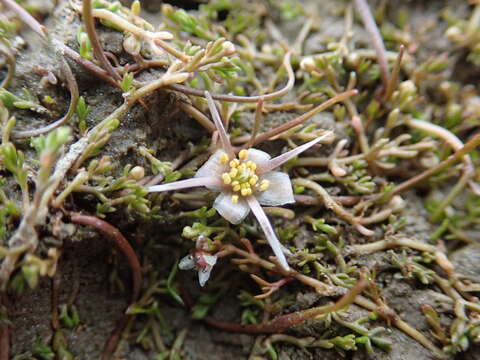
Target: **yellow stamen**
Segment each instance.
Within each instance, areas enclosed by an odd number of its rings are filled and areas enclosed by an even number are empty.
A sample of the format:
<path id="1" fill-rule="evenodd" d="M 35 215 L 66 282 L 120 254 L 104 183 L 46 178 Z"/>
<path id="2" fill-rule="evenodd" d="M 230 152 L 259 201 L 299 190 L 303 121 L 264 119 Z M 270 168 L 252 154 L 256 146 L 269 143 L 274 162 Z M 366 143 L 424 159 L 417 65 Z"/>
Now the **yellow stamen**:
<path id="1" fill-rule="evenodd" d="M 249 188 L 242 188 L 241 191 L 241 195 L 243 196 L 247 196 L 252 194 L 252 190 Z"/>
<path id="2" fill-rule="evenodd" d="M 229 184 L 232 182 L 231 176 L 227 173 L 223 173 L 225 174 L 222 174 L 222 177 L 224 184 L 228 185 Z"/>
<path id="3" fill-rule="evenodd" d="M 261 181 L 260 190 L 263 191 L 267 190 L 269 188 L 269 184 L 270 184 L 268 180 L 266 179 L 265 179 Z"/>
<path id="4" fill-rule="evenodd" d="M 242 149 L 239 153 L 238 155 L 239 159 L 244 160 L 248 157 L 248 151 L 244 149 Z"/>
<path id="5" fill-rule="evenodd" d="M 254 191 L 265 190 L 268 188 L 269 184 L 268 180 L 264 180 L 259 184 L 259 177 L 255 173 L 257 169 L 257 166 L 255 162 L 251 160 L 246 161 L 250 153 L 246 150 L 241 150 L 238 154 L 238 158 L 229 159 L 227 154 L 222 154 L 219 161 L 224 164 L 228 164 L 230 168 L 228 171 L 222 174 L 223 183 L 229 186 L 231 191 L 232 191 L 236 194 L 232 196 L 232 202 L 234 203 L 238 202 L 240 196 L 248 196 L 252 195 Z"/>
<path id="6" fill-rule="evenodd" d="M 249 168 L 253 171 L 255 171 L 257 167 L 257 165 L 253 162 L 251 160 L 246 163 L 248 168 Z"/>
<path id="7" fill-rule="evenodd" d="M 229 175 L 233 178 L 237 176 L 238 172 L 238 169 L 236 168 L 232 168 L 230 171 Z"/>
<path id="8" fill-rule="evenodd" d="M 228 163 L 229 159 L 228 155 L 225 153 L 223 153 L 220 157 L 220 162 L 221 164 L 225 164 Z"/>

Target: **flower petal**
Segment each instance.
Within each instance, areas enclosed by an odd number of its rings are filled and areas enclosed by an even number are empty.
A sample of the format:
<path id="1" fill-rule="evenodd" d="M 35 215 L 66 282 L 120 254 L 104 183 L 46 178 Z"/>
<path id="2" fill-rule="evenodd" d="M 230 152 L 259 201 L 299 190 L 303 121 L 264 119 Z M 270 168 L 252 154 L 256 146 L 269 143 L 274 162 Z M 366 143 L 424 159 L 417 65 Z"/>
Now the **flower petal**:
<path id="1" fill-rule="evenodd" d="M 246 160 L 250 160 L 254 162 L 259 167 L 263 166 L 265 164 L 270 160 L 271 156 L 267 153 L 263 151 L 254 148 L 250 148 L 249 150 L 248 148 L 248 155 Z"/>
<path id="2" fill-rule="evenodd" d="M 210 276 L 212 268 L 213 267 L 209 266 L 208 267 L 201 269 L 198 270 L 198 277 L 200 286 L 203 287 L 208 280 Z"/>
<path id="3" fill-rule="evenodd" d="M 155 185 L 148 188 L 148 192 L 161 192 L 168 191 L 177 190 L 194 187 L 204 186 L 208 188 L 221 188 L 222 183 L 220 178 L 214 177 L 203 177 L 201 178 L 194 178 L 167 183 L 159 185 Z"/>
<path id="4" fill-rule="evenodd" d="M 188 255 L 186 256 L 180 260 L 178 267 L 182 270 L 189 270 L 195 268 L 196 266 L 194 259 L 195 258 L 191 255 Z"/>
<path id="5" fill-rule="evenodd" d="M 221 144 L 223 150 L 228 154 L 230 158 L 234 158 L 234 152 L 227 133 L 224 127 L 223 122 L 219 114 L 213 99 L 209 92 L 205 90 L 205 96 L 207 100 L 210 112 L 217 130 L 218 131 Z"/>
<path id="6" fill-rule="evenodd" d="M 197 171 L 194 177 L 196 178 L 207 177 L 214 177 L 220 179 L 222 174 L 228 170 L 227 165 L 220 162 L 220 157 L 226 152 L 222 150 L 217 150 Z M 207 186 L 207 188 L 211 190 L 220 191 L 222 187 L 213 185 L 214 186 Z"/>
<path id="7" fill-rule="evenodd" d="M 276 171 L 272 171 L 260 176 L 260 182 L 265 179 L 269 181 L 269 186 L 267 190 L 263 191 L 258 191 L 255 196 L 260 204 L 270 206 L 277 206 L 291 203 L 295 202 L 293 193 L 292 186 L 289 176 L 285 173 Z"/>
<path id="8" fill-rule="evenodd" d="M 297 156 L 311 147 L 322 140 L 327 139 L 332 137 L 332 132 L 328 131 L 323 135 L 298 147 L 280 155 L 272 159 L 262 166 L 259 166 L 258 172 L 261 174 L 268 172 Z"/>
<path id="9" fill-rule="evenodd" d="M 248 204 L 256 217 L 265 234 L 266 238 L 268 242 L 279 262 L 282 267 L 287 271 L 291 270 L 290 269 L 283 251 L 283 247 L 279 241 L 273 229 L 271 224 L 266 215 L 264 211 L 257 200 L 254 196 L 249 196 L 247 199 Z"/>
<path id="10" fill-rule="evenodd" d="M 217 197 L 213 205 L 220 215 L 228 221 L 233 224 L 239 224 L 249 213 L 250 209 L 246 201 L 241 197 L 236 204 L 232 203 L 231 198 L 232 194 L 228 192 L 221 192 Z"/>
<path id="11" fill-rule="evenodd" d="M 216 264 L 217 260 L 217 256 L 213 255 L 205 254 L 203 254 L 203 257 L 205 261 L 208 265 L 212 267 Z"/>

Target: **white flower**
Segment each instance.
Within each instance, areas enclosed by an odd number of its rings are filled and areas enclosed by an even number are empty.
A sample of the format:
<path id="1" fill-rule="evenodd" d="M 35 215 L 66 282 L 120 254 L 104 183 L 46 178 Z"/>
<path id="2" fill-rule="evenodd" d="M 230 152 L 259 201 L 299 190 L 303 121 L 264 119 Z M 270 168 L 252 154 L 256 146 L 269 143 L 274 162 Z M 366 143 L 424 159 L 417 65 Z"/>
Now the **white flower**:
<path id="1" fill-rule="evenodd" d="M 197 238 L 195 250 L 190 254 L 181 259 L 179 263 L 179 268 L 182 270 L 187 270 L 196 269 L 198 272 L 199 284 L 203 287 L 208 280 L 210 276 L 211 271 L 213 267 L 217 261 L 217 256 L 209 253 L 210 251 L 214 250 L 210 245 L 210 240 L 202 235 Z"/>
<path id="2" fill-rule="evenodd" d="M 197 269 L 198 272 L 199 284 L 203 287 L 209 278 L 211 271 L 217 260 L 217 256 L 208 254 L 200 251 L 197 251 L 193 254 L 188 255 L 181 260 L 179 264 L 179 269 L 184 270 Z"/>
<path id="3" fill-rule="evenodd" d="M 215 152 L 203 166 L 199 168 L 194 178 L 150 187 L 148 192 L 160 192 L 200 186 L 204 186 L 212 190 L 220 192 L 213 205 L 220 215 L 233 224 L 240 224 L 251 210 L 257 219 L 264 232 L 268 242 L 282 267 L 288 271 L 289 267 L 285 255 L 290 253 L 280 243 L 261 205 L 276 206 L 293 203 L 294 199 L 291 182 L 288 174 L 272 170 L 298 155 L 322 140 L 332 136 L 331 131 L 288 152 L 280 155 L 272 159 L 269 154 L 254 148 L 240 151 L 236 156 L 225 130 L 221 119 L 210 94 L 206 91 L 205 93 L 214 122 L 219 134 L 221 149 Z M 184 258 L 183 268 L 198 267 L 198 261 L 193 258 L 189 260 Z M 207 264 L 212 260 L 204 259 Z M 211 269 L 211 265 L 208 271 L 207 279 Z"/>

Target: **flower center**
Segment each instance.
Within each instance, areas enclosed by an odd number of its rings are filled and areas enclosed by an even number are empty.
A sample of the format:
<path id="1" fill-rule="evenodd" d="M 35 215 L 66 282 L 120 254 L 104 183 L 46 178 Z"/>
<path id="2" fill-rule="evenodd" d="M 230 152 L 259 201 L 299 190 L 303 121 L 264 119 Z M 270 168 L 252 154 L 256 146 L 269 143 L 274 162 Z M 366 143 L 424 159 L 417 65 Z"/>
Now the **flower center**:
<path id="1" fill-rule="evenodd" d="M 239 153 L 237 158 L 230 160 L 226 153 L 222 154 L 220 158 L 220 163 L 229 165 L 229 171 L 222 174 L 223 183 L 230 186 L 233 194 L 231 199 L 233 203 L 237 203 L 240 196 L 246 197 L 253 194 L 254 191 L 264 191 L 268 189 L 269 185 L 269 180 L 264 179 L 259 182 L 259 178 L 256 172 L 257 168 L 257 164 L 251 160 L 247 160 L 249 155 L 247 150 L 243 149 Z"/>

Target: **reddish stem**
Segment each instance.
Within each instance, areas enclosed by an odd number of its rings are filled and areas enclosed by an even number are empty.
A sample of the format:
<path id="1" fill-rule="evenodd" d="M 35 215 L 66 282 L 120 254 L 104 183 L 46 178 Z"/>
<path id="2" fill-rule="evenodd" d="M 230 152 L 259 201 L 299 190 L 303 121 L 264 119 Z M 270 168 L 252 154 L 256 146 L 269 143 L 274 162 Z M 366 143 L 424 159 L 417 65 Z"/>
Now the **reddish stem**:
<path id="1" fill-rule="evenodd" d="M 379 63 L 381 74 L 383 86 L 383 91 L 386 92 L 388 85 L 390 76 L 388 68 L 388 62 L 385 48 L 382 37 L 379 30 L 369 6 L 366 0 L 354 0 L 354 3 L 361 17 L 363 23 L 365 27 L 371 38 L 371 41 L 377 55 L 377 62 Z"/>
<path id="2" fill-rule="evenodd" d="M 282 133 L 298 125 L 302 124 L 316 114 L 330 107 L 339 102 L 341 102 L 349 98 L 358 94 L 358 90 L 354 89 L 353 90 L 349 90 L 339 94 L 317 106 L 311 110 L 292 120 L 277 127 L 273 129 L 257 135 L 252 145 L 258 144 Z"/>
<path id="3" fill-rule="evenodd" d="M 254 324 L 244 325 L 219 321 L 209 317 L 204 319 L 207 323 L 211 325 L 226 331 L 235 332 L 254 334 L 266 334 L 281 333 L 293 326 L 320 315 L 331 312 L 337 311 L 353 303 L 357 295 L 361 293 L 368 283 L 364 275 L 362 275 L 360 279 L 354 287 L 338 301 L 330 305 L 319 307 L 315 307 L 310 309 L 298 311 L 290 314 L 283 315 L 261 324 Z"/>
<path id="4" fill-rule="evenodd" d="M 0 323 L 0 360 L 9 360 L 10 346 L 10 334 L 8 321 L 3 323 L 4 324 Z M 5 298 L 8 296 L 4 293 L 0 293 L 0 308 L 1 306 L 6 313 L 7 311 L 7 299 Z"/>
<path id="5" fill-rule="evenodd" d="M 71 222 L 94 227 L 101 232 L 114 241 L 117 246 L 126 257 L 133 274 L 133 284 L 132 303 L 137 299 L 141 289 L 142 280 L 142 276 L 140 263 L 133 249 L 129 243 L 117 228 L 102 220 L 94 216 L 78 214 L 71 216 Z"/>
<path id="6" fill-rule="evenodd" d="M 101 360 L 107 360 L 111 359 L 117 347 L 124 329 L 125 329 L 128 324 L 129 320 L 133 317 L 133 315 L 127 314 L 123 314 L 121 318 L 118 322 L 117 325 L 111 334 L 107 342 L 106 343 L 101 356 Z"/>

